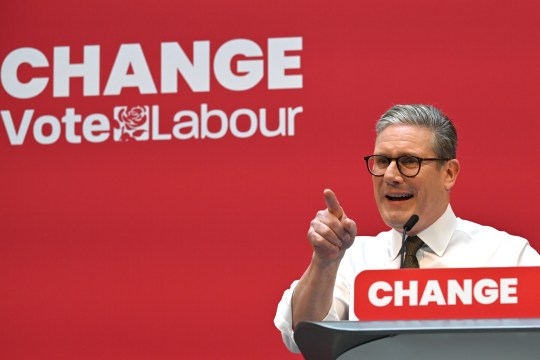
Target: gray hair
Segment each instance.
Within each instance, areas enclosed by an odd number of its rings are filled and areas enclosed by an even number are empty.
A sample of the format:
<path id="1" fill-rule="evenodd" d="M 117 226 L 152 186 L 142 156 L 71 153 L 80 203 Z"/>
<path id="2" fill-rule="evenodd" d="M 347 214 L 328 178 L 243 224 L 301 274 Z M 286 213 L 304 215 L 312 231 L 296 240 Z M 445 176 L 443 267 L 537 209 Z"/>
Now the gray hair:
<path id="1" fill-rule="evenodd" d="M 430 105 L 414 104 L 412 105 L 395 105 L 383 114 L 376 124 L 376 135 L 378 136 L 383 130 L 392 125 L 409 125 L 425 127 L 431 130 L 433 134 L 433 149 L 437 157 L 444 159 L 452 159 L 456 158 L 457 146 L 457 133 L 455 128 L 450 119 L 438 109 Z"/>

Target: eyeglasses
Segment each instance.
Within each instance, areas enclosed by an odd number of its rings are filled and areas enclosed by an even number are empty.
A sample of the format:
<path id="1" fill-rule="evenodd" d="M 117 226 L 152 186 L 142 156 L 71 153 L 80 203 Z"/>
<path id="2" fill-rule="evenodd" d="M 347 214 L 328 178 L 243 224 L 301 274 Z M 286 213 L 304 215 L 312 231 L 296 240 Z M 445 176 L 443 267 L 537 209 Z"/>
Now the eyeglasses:
<path id="1" fill-rule="evenodd" d="M 427 161 L 447 161 L 451 159 L 427 158 L 421 158 L 414 156 L 406 155 L 408 156 L 401 156 L 397 158 L 392 158 L 382 155 L 372 155 L 364 157 L 369 172 L 374 176 L 380 177 L 383 176 L 386 170 L 392 161 L 396 161 L 397 167 L 401 174 L 406 177 L 415 177 L 420 171 L 422 162 Z"/>

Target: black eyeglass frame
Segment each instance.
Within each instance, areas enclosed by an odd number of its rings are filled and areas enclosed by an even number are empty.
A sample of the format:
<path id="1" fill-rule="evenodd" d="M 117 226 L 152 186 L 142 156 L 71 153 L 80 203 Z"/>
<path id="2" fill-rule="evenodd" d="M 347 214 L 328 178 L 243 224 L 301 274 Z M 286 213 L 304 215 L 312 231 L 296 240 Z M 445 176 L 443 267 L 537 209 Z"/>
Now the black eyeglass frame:
<path id="1" fill-rule="evenodd" d="M 421 158 L 416 156 L 410 155 L 406 155 L 395 158 L 393 158 L 383 155 L 374 154 L 374 155 L 365 156 L 364 159 L 366 162 L 366 166 L 370 174 L 377 177 L 382 177 L 392 162 L 392 161 L 396 161 L 397 168 L 401 175 L 410 178 L 415 177 L 419 174 L 421 167 L 423 161 L 448 161 L 453 159 L 435 158 Z M 389 160 L 388 166 L 384 170 L 383 174 L 377 175 L 373 173 L 369 166 L 369 160 L 374 157 L 381 157 L 385 158 Z M 399 160 L 404 158 L 415 158 L 418 162 L 418 172 L 414 175 L 408 175 L 404 174 L 401 168 L 400 162 Z"/>

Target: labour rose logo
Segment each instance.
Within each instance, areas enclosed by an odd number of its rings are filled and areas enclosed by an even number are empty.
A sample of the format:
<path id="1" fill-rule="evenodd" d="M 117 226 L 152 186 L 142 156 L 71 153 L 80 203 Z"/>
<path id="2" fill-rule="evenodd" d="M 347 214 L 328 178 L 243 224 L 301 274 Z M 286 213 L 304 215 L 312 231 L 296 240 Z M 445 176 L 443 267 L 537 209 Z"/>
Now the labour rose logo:
<path id="1" fill-rule="evenodd" d="M 114 108 L 114 121 L 115 119 L 113 137 L 115 141 L 133 141 L 131 140 L 141 141 L 148 140 L 149 138 L 150 119 L 149 112 L 149 106 L 137 106 L 129 108 L 126 106 L 119 106 Z"/>

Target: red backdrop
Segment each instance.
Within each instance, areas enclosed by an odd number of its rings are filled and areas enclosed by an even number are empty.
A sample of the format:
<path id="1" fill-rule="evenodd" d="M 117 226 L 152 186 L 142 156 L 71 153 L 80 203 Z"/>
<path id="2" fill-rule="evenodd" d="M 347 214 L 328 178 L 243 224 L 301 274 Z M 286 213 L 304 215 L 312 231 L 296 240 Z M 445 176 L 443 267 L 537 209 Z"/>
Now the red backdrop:
<path id="1" fill-rule="evenodd" d="M 526 237 L 538 249 L 536 153 L 538 87 L 540 79 L 540 6 L 534 1 L 281 1 L 74 1 L 53 0 L 46 2 L 19 0 L 0 4 L 0 59 L 2 63 L 0 149 L 0 357 L 8 359 L 59 359 L 298 358 L 287 352 L 272 321 L 283 290 L 306 269 L 312 251 L 305 237 L 310 220 L 323 205 L 322 189 L 333 188 L 349 216 L 357 221 L 361 235 L 385 231 L 373 199 L 370 179 L 361 157 L 372 152 L 375 120 L 395 103 L 425 103 L 437 105 L 454 120 L 460 136 L 458 155 L 463 169 L 451 200 L 458 216 Z M 143 119 L 163 136 L 173 133 L 175 113 L 185 110 L 200 116 L 202 103 L 210 110 L 221 109 L 229 118 L 240 108 L 234 125 L 243 138 L 228 131 L 221 139 L 199 138 L 118 142 L 112 138 L 123 108 L 159 109 Z M 197 91 L 181 75 L 173 92 L 162 91 L 171 77 L 161 80 L 164 43 L 179 44 L 189 60 L 200 65 L 196 78 L 202 81 Z M 294 125 L 282 136 L 264 137 L 258 128 L 252 134 L 250 118 L 266 108 L 268 129 L 277 129 L 279 108 L 297 109 Z M 93 70 L 61 65 L 62 58 L 72 64 L 86 63 L 84 50 L 95 51 Z M 87 71 L 89 78 L 72 77 L 65 97 L 65 71 Z M 274 39 L 288 40 L 285 53 L 269 45 Z M 220 131 L 220 119 L 214 115 L 208 126 L 214 134 Z M 276 89 L 271 84 L 277 79 L 292 81 Z M 194 59 L 195 48 L 201 45 L 201 58 Z M 246 89 L 232 90 L 244 80 Z"/>

